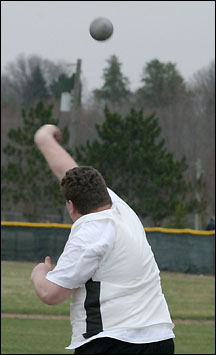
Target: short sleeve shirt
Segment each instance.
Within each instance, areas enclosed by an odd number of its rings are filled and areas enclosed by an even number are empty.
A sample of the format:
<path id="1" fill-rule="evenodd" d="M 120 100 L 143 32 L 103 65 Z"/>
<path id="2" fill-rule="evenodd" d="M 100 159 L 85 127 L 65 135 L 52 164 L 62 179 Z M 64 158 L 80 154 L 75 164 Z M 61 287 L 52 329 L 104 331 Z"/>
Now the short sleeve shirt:
<path id="1" fill-rule="evenodd" d="M 116 235 L 114 226 L 111 220 L 104 220 L 90 221 L 80 225 L 73 233 L 71 232 L 62 254 L 58 260 L 56 267 L 51 271 L 47 273 L 47 279 L 54 283 L 55 283 L 62 287 L 70 289 L 78 288 L 85 285 L 85 284 L 94 274 L 99 267 L 104 263 L 105 263 L 114 246 Z M 122 201 L 114 192 L 108 189 L 110 195 L 113 203 L 112 208 L 115 208 L 115 204 L 120 201 Z"/>

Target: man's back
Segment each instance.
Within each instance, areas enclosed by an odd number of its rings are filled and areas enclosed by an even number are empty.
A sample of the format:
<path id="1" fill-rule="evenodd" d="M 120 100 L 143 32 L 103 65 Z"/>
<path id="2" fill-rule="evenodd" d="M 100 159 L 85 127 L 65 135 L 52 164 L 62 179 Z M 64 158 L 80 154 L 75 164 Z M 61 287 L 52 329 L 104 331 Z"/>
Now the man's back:
<path id="1" fill-rule="evenodd" d="M 70 239 L 74 240 L 75 236 L 82 234 L 84 228 L 86 236 L 86 226 L 91 230 L 91 224 L 99 223 L 101 228 L 96 242 L 93 247 L 90 240 L 91 238 L 90 232 L 86 237 L 87 249 L 92 249 L 91 253 L 101 253 L 103 246 L 103 237 L 105 245 L 108 243 L 109 233 L 105 237 L 103 234 L 109 223 L 111 230 L 110 237 L 112 245 L 108 252 L 95 270 L 82 286 L 77 289 L 71 305 L 71 321 L 73 329 L 73 340 L 72 344 L 81 343 L 86 339 L 92 338 L 103 332 L 121 332 L 123 329 L 128 330 L 141 329 L 151 326 L 161 324 L 168 324 L 172 328 L 173 326 L 165 299 L 161 289 L 159 270 L 156 263 L 150 246 L 147 241 L 144 229 L 138 217 L 129 206 L 110 190 L 109 191 L 113 203 L 111 209 L 96 213 L 91 213 L 82 217 L 73 224 Z M 95 237 L 96 229 L 94 229 L 94 239 Z M 116 237 L 111 236 L 114 232 Z"/>

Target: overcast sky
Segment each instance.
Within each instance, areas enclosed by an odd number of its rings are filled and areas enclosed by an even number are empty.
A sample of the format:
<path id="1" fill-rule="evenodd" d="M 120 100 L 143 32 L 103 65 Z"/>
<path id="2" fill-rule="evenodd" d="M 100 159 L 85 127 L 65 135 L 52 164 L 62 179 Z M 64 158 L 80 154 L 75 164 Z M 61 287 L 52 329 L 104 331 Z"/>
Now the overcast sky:
<path id="1" fill-rule="evenodd" d="M 209 1 L 1 1 L 1 8 L 2 27 L 1 36 L 2 41 L 1 62 L 3 73 L 7 64 L 16 60 L 19 55 L 23 54 L 27 57 L 31 55 L 37 55 L 55 62 L 62 60 L 71 63 L 75 63 L 79 57 L 82 61 L 82 75 L 87 93 L 96 88 L 100 88 L 103 82 L 102 78 L 103 70 L 107 65 L 106 60 L 114 53 L 122 64 L 122 72 L 130 81 L 132 90 L 140 87 L 140 76 L 146 63 L 156 58 L 163 62 L 176 62 L 177 68 L 186 80 L 190 79 L 196 71 L 208 65 L 215 55 L 215 1 Z M 97 17 L 106 17 L 112 21 L 114 28 L 114 32 L 111 38 L 104 42 L 98 42 L 91 38 L 89 31 L 89 24 Z"/>

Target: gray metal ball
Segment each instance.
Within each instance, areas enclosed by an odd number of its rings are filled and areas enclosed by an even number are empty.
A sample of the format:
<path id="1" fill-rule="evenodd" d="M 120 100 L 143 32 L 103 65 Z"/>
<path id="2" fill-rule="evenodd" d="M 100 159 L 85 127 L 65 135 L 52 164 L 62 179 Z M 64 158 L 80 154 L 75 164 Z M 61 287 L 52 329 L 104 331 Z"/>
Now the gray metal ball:
<path id="1" fill-rule="evenodd" d="M 113 27 L 112 23 L 108 19 L 100 17 L 101 18 L 97 18 L 91 22 L 89 30 L 90 31 L 90 35 L 96 40 L 99 41 L 103 41 L 109 39 L 113 32 Z"/>

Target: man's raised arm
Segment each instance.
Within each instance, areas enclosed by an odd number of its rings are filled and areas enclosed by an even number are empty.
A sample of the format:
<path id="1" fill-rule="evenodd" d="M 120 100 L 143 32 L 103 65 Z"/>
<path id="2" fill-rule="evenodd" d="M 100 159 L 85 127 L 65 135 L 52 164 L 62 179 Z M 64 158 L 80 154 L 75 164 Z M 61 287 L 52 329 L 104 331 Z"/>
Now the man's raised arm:
<path id="1" fill-rule="evenodd" d="M 44 156 L 48 164 L 53 172 L 60 181 L 63 178 L 67 170 L 71 169 L 78 166 L 74 159 L 70 156 L 68 152 L 59 144 L 61 140 L 61 134 L 59 128 L 54 125 L 48 124 L 43 126 L 35 133 L 34 140 L 39 149 Z"/>

